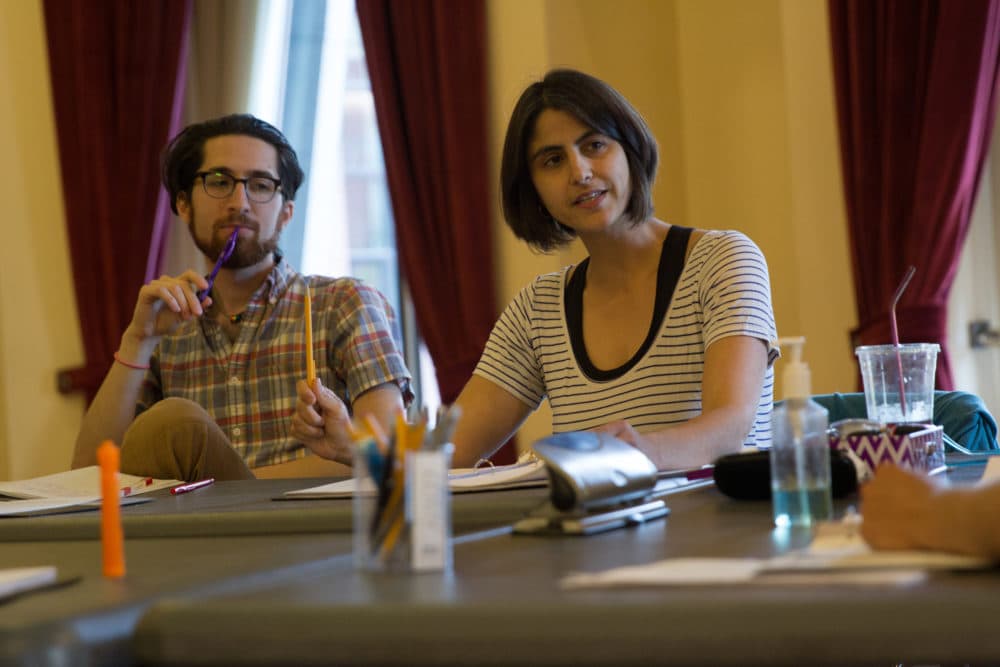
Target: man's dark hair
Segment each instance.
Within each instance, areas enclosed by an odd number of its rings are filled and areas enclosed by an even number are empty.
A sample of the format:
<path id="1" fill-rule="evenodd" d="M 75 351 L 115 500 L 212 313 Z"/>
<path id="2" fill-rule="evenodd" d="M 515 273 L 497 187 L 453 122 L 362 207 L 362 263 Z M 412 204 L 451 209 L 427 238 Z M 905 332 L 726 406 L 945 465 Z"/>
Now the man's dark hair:
<path id="1" fill-rule="evenodd" d="M 177 197 L 183 192 L 189 201 L 196 174 L 204 161 L 204 144 L 208 139 L 225 135 L 244 135 L 260 139 L 274 146 L 278 155 L 278 177 L 281 182 L 280 190 L 286 201 L 293 199 L 304 178 L 296 153 L 284 135 L 272 125 L 249 114 L 233 114 L 189 125 L 170 141 L 163 151 L 161 158 L 161 179 L 170 196 L 170 203 L 174 214 L 178 212 L 176 206 Z"/>
<path id="2" fill-rule="evenodd" d="M 625 213 L 637 225 L 654 214 L 651 191 L 658 163 L 657 143 L 643 118 L 621 94 L 599 79 L 575 70 L 557 69 L 549 71 L 542 80 L 534 83 L 523 92 L 512 113 L 507 130 L 503 149 L 500 181 L 503 212 L 506 221 L 516 236 L 542 251 L 548 251 L 570 242 L 576 235 L 573 230 L 555 221 L 544 207 L 531 180 L 528 147 L 539 115 L 548 108 L 568 113 L 593 130 L 614 140 L 622 145 L 629 166 L 631 194 Z"/>

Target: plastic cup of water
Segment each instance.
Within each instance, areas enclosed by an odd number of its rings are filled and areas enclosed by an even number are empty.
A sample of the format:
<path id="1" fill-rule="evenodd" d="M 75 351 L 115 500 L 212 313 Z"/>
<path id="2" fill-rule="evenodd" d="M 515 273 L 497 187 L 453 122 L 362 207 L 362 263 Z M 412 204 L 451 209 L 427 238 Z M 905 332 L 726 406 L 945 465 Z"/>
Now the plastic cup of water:
<path id="1" fill-rule="evenodd" d="M 934 343 L 909 343 L 898 346 L 898 359 L 896 345 L 858 346 L 855 351 L 859 361 L 863 383 L 868 419 L 887 424 L 912 423 L 932 423 L 936 362 L 940 346 Z M 902 372 L 902 381 L 900 381 L 900 368 Z M 900 389 L 904 392 L 901 400 Z"/>

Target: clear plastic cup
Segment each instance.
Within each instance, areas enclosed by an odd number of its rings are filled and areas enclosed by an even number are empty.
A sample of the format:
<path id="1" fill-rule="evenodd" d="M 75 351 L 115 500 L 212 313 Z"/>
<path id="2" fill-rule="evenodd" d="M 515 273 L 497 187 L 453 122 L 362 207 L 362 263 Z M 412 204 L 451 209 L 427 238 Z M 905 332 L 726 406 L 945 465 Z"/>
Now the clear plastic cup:
<path id="1" fill-rule="evenodd" d="M 912 423 L 932 423 L 936 362 L 940 346 L 934 343 L 909 343 L 898 346 L 899 355 L 897 360 L 897 346 L 890 344 L 857 347 L 855 351 L 859 361 L 863 383 L 868 419 L 887 424 Z M 905 414 L 900 396 L 901 385 L 905 402 Z M 900 367 L 902 371 L 902 382 L 900 382 Z"/>

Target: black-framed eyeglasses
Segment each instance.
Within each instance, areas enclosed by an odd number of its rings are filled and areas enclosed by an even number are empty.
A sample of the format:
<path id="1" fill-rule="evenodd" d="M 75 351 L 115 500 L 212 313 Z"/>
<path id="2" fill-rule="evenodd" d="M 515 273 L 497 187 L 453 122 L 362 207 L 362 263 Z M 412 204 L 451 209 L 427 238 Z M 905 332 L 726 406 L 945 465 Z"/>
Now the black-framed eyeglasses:
<path id="1" fill-rule="evenodd" d="M 208 196 L 220 199 L 227 198 L 234 192 L 237 183 L 243 183 L 248 199 L 257 203 L 269 203 L 281 187 L 281 181 L 265 176 L 253 176 L 246 178 L 237 178 L 225 172 L 208 171 L 195 173 L 196 178 L 201 178 L 204 190 Z"/>

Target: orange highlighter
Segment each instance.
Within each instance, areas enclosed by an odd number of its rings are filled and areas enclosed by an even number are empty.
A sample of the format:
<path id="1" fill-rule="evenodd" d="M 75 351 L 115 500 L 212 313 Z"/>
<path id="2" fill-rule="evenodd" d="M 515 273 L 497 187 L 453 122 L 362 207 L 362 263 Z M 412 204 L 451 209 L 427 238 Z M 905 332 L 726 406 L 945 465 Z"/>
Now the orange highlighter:
<path id="1" fill-rule="evenodd" d="M 307 286 L 304 299 L 305 319 L 305 328 L 306 368 L 307 384 L 312 388 L 316 378 L 316 369 L 313 354 L 312 312 L 311 303 L 311 298 L 308 286 Z"/>
<path id="2" fill-rule="evenodd" d="M 120 514 L 118 476 L 120 456 L 119 448 L 107 439 L 98 448 L 97 455 L 100 471 L 102 504 L 101 515 L 101 526 L 103 569 L 104 576 L 110 578 L 121 578 L 125 576 L 124 541 Z"/>

